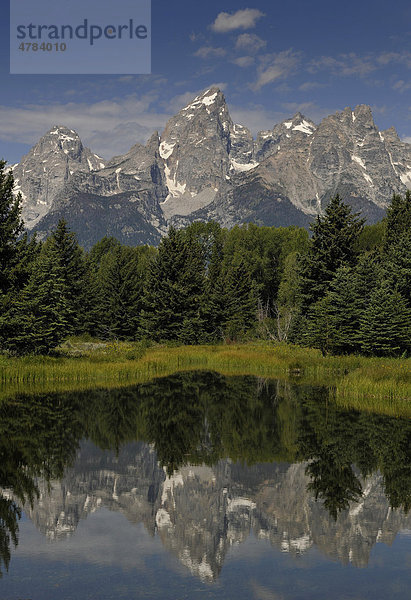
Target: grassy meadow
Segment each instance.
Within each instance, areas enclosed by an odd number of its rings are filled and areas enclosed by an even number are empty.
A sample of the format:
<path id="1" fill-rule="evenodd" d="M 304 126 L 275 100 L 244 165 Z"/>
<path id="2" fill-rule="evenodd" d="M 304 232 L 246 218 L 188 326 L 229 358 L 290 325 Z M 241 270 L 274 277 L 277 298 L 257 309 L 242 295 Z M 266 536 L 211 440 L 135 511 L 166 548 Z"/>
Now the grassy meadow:
<path id="1" fill-rule="evenodd" d="M 253 343 L 209 346 L 159 346 L 147 347 L 141 343 L 106 343 L 95 341 L 68 340 L 55 356 L 29 356 L 21 358 L 0 357 L 0 398 L 23 392 L 28 393 L 79 390 L 101 387 L 107 388 L 132 385 L 177 372 L 191 370 L 212 370 L 227 375 L 253 375 L 266 378 L 286 379 L 307 384 L 331 386 L 335 391 L 335 400 L 339 405 L 393 415 L 411 416 L 411 359 L 368 358 L 357 356 L 323 357 L 319 351 L 286 344 Z"/>

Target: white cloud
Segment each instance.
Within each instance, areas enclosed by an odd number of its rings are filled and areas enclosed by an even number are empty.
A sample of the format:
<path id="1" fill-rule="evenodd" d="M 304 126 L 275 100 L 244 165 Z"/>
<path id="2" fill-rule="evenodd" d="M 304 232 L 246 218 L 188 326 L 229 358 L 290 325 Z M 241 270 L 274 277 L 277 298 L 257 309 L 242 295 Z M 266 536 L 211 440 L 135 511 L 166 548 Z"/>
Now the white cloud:
<path id="1" fill-rule="evenodd" d="M 110 158 L 115 155 L 127 152 L 131 146 L 138 142 L 145 143 L 155 130 L 162 130 L 171 114 L 152 111 L 152 105 L 158 99 L 158 95 L 150 94 L 139 97 L 133 94 L 120 99 L 102 101 L 94 103 L 58 103 L 47 105 L 37 104 L 29 104 L 19 107 L 0 106 L 0 126 L 1 138 L 5 141 L 11 141 L 32 145 L 54 125 L 64 125 L 77 131 L 84 144 L 103 157 Z"/>
<path id="2" fill-rule="evenodd" d="M 224 33 L 240 29 L 249 29 L 255 27 L 257 20 L 265 16 L 264 13 L 257 9 L 252 9 L 248 8 L 246 9 L 239 10 L 232 14 L 224 12 L 219 13 L 219 14 L 214 22 L 211 26 L 212 30 L 218 33 Z"/>
<path id="3" fill-rule="evenodd" d="M 300 59 L 300 54 L 295 52 L 291 49 L 277 53 L 278 54 L 264 55 L 261 59 L 261 63 L 257 70 L 258 75 L 255 84 L 251 86 L 256 92 L 264 86 L 273 82 L 280 78 L 287 77 L 296 67 Z"/>
<path id="4" fill-rule="evenodd" d="M 411 136 L 406 136 L 402 138 L 402 141 L 406 143 L 411 144 Z"/>
<path id="5" fill-rule="evenodd" d="M 407 68 L 411 68 L 411 52 L 407 51 L 401 52 L 384 52 L 379 55 L 377 59 L 377 62 L 382 65 L 386 65 L 392 62 L 405 65 Z"/>
<path id="6" fill-rule="evenodd" d="M 243 50 L 251 52 L 257 52 L 261 49 L 267 45 L 267 42 L 255 34 L 246 33 L 239 35 L 236 41 L 235 48 L 237 50 Z"/>
<path id="7" fill-rule="evenodd" d="M 220 47 L 204 46 L 200 48 L 194 53 L 194 55 L 203 59 L 212 58 L 222 57 L 226 55 L 226 50 Z"/>
<path id="8" fill-rule="evenodd" d="M 250 56 L 242 56 L 232 60 L 232 62 L 238 66 L 243 68 L 248 67 L 254 64 L 256 62 L 255 61 L 254 57 Z"/>
<path id="9" fill-rule="evenodd" d="M 407 82 L 403 80 L 397 80 L 392 86 L 393 89 L 401 93 L 409 89 L 411 89 L 411 82 L 409 81 Z"/>
<path id="10" fill-rule="evenodd" d="M 328 84 L 312 81 L 307 81 L 300 85 L 299 88 L 300 91 L 308 91 L 319 88 L 326 87 Z"/>
<path id="11" fill-rule="evenodd" d="M 349 76 L 357 76 L 362 77 L 376 70 L 377 67 L 374 56 L 368 55 L 363 57 L 353 53 L 346 54 L 341 54 L 336 58 L 329 56 L 323 56 L 310 62 L 308 70 L 313 73 L 323 70 L 327 70 L 336 75 Z"/>

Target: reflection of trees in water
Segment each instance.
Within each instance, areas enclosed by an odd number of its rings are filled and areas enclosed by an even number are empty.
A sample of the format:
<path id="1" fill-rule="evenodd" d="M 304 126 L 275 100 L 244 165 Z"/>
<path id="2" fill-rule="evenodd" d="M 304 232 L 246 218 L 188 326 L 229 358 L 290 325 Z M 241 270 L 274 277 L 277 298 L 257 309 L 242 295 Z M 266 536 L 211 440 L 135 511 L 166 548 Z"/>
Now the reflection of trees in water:
<path id="1" fill-rule="evenodd" d="M 18 541 L 18 521 L 21 517 L 21 510 L 14 501 L 6 498 L 0 495 L 0 578 L 2 574 L 2 564 L 8 571 L 8 568 L 11 556 L 10 546 L 11 542 L 16 548 Z"/>
<path id="2" fill-rule="evenodd" d="M 329 390 L 251 377 L 226 377 L 217 373 L 191 372 L 178 374 L 131 388 L 115 390 L 97 390 L 56 395 L 18 396 L 1 404 L 0 412 L 0 488 L 13 494 L 0 496 L 0 560 L 7 569 L 10 558 L 10 545 L 17 545 L 20 513 L 18 506 L 33 501 L 37 494 L 36 481 L 39 476 L 48 481 L 61 478 L 66 467 L 72 462 L 81 439 L 89 437 L 99 448 L 119 451 L 122 445 L 138 440 L 153 444 L 159 461 L 169 474 L 185 464 L 214 464 L 222 457 L 250 465 L 256 463 L 309 461 L 306 471 L 310 478 L 309 488 L 334 517 L 362 495 L 360 479 L 378 470 L 383 474 L 385 491 L 391 506 L 409 511 L 411 504 L 411 421 L 339 409 L 329 399 Z"/>
<path id="3" fill-rule="evenodd" d="M 407 513 L 411 506 L 411 421 L 406 419 L 397 419 L 380 415 L 339 409 L 328 399 L 329 391 L 323 390 L 306 390 L 301 397 L 302 411 L 298 437 L 299 458 L 311 461 L 307 468 L 307 473 L 311 478 L 310 489 L 314 492 L 315 496 L 324 500 L 324 504 L 335 519 L 339 511 L 346 509 L 351 501 L 358 500 L 363 492 L 357 474 L 364 478 L 379 469 L 383 477 L 385 492 L 392 508 L 402 508 Z"/>
<path id="4" fill-rule="evenodd" d="M 17 396 L 8 402 L 4 400 L 0 407 L 0 488 L 4 491 L 0 496 L 0 567 L 2 562 L 7 570 L 10 558 L 10 544 L 18 544 L 18 522 L 21 516 L 21 511 L 18 505 L 31 504 L 38 495 L 36 480 L 41 477 L 48 481 L 62 477 L 66 466 L 73 458 L 79 440 L 83 435 L 75 407 L 68 399 L 53 395 L 35 396 Z"/>

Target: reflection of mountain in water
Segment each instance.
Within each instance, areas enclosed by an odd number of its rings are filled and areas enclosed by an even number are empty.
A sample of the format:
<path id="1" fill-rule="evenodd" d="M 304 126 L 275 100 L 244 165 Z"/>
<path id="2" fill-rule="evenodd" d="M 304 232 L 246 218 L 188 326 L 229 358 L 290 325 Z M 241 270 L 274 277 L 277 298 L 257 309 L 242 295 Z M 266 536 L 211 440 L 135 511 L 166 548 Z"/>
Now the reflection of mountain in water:
<path id="1" fill-rule="evenodd" d="M 406 517 L 402 511 L 391 510 L 383 490 L 381 475 L 375 474 L 365 480 L 361 500 L 339 515 L 336 522 L 307 489 L 306 464 L 272 463 L 245 467 L 227 460 L 220 460 L 214 467 L 186 465 L 169 477 L 158 464 L 153 447 L 143 443 L 130 443 L 117 456 L 109 451 L 101 451 L 87 441 L 82 444 L 73 467 L 69 469 L 62 480 L 53 482 L 49 494 L 47 484 L 40 482 L 40 495 L 32 508 L 26 507 L 27 513 L 39 529 L 51 539 L 59 539 L 74 532 L 80 520 L 101 507 L 120 512 L 132 523 L 142 522 L 150 533 L 159 535 L 164 545 L 194 574 L 205 580 L 214 580 L 221 570 L 228 548 L 245 540 L 252 530 L 259 539 L 267 540 L 282 551 L 297 555 L 315 545 L 329 558 L 360 567 L 367 565 L 371 550 L 376 542 L 392 543 L 398 531 L 411 527 L 411 515 Z"/>
<path id="2" fill-rule="evenodd" d="M 192 372 L 181 373 L 130 388 L 32 396 L 18 395 L 0 403 L 0 563 L 8 567 L 12 546 L 18 543 L 19 506 L 23 506 L 38 528 L 51 539 L 59 539 L 75 531 L 80 520 L 100 507 L 123 513 L 131 523 L 143 523 L 151 535 L 159 534 L 164 545 L 201 579 L 213 579 L 218 575 L 229 547 L 246 539 L 250 531 L 285 552 L 296 555 L 315 545 L 330 558 L 360 566 L 366 565 L 373 545 L 378 541 L 391 543 L 398 531 L 411 526 L 410 517 L 405 516 L 411 505 L 411 421 L 338 408 L 326 389 L 247 377 L 227 377 L 216 373 Z"/>

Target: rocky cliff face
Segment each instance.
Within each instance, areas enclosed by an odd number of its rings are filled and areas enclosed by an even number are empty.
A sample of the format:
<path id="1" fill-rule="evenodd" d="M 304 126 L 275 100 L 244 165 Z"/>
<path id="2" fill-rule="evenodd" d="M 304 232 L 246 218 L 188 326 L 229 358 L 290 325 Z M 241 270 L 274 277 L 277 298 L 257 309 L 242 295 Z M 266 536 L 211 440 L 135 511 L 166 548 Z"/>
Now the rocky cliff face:
<path id="1" fill-rule="evenodd" d="M 390 509 L 384 494 L 380 475 L 374 474 L 363 483 L 363 497 L 334 521 L 320 502 L 316 502 L 307 489 L 306 464 L 262 464 L 247 468 L 223 459 L 213 467 L 188 465 L 169 477 L 158 464 L 156 454 L 151 446 L 141 443 L 129 444 L 118 455 L 98 450 L 91 443 L 84 443 L 80 449 L 74 466 L 67 471 L 62 481 L 54 482 L 50 491 L 45 483 L 39 482 L 40 495 L 33 505 L 25 507 L 26 512 L 40 530 L 52 540 L 58 540 L 74 532 L 80 520 L 101 507 L 120 512 L 133 524 L 142 522 L 152 535 L 159 535 L 164 545 L 194 574 L 204 580 L 213 580 L 218 576 L 230 546 L 244 541 L 252 530 L 258 538 L 268 540 L 281 551 L 296 555 L 303 553 L 313 546 L 332 559 L 360 567 L 367 565 L 372 547 L 378 542 L 391 544 L 399 530 L 411 527 L 411 517 Z"/>
<path id="2" fill-rule="evenodd" d="M 83 146 L 78 134 L 74 131 L 63 126 L 55 126 L 42 137 L 39 141 L 13 170 L 15 179 L 15 191 L 19 191 L 23 198 L 23 217 L 27 228 L 31 229 L 51 210 L 54 201 L 59 192 L 69 183 L 76 173 L 88 173 L 104 169 L 105 163 L 102 159 Z"/>
<path id="3" fill-rule="evenodd" d="M 105 234 L 115 235 L 125 243 L 157 243 L 169 224 L 184 225 L 196 220 L 215 220 L 228 227 L 249 221 L 266 225 L 307 225 L 313 217 L 323 211 L 331 196 L 338 193 L 372 223 L 382 217 L 393 193 L 404 193 L 411 184 L 411 145 L 401 141 L 393 128 L 381 133 L 376 126 L 369 106 L 361 105 L 327 117 L 318 126 L 300 113 L 266 131 L 260 132 L 254 141 L 248 128 L 232 122 L 224 96 L 218 88 L 210 88 L 198 96 L 169 121 L 161 136 L 156 131 L 145 147 L 137 143 L 126 155 L 116 157 L 106 163 L 85 148 L 74 131 L 61 127 L 51 129 L 14 169 L 16 188 L 23 196 L 23 215 L 27 227 L 45 236 L 63 215 L 78 234 L 81 242 L 88 246 Z"/>

